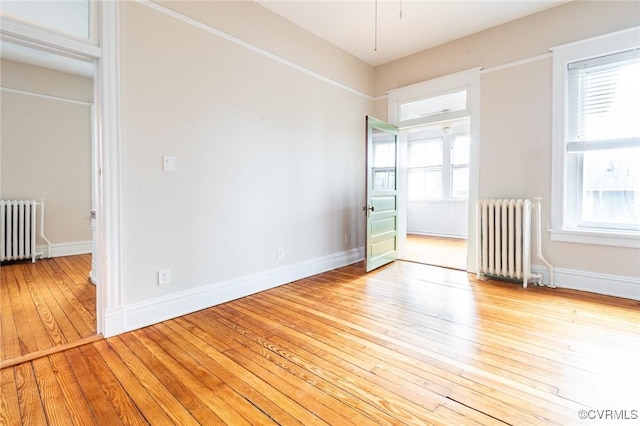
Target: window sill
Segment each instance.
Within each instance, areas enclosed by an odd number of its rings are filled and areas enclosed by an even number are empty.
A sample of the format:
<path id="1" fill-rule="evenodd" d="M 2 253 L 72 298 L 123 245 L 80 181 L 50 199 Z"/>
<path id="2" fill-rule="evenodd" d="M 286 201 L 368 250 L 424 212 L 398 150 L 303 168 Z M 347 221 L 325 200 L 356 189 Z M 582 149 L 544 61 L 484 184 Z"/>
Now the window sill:
<path id="1" fill-rule="evenodd" d="M 599 231 L 567 230 L 569 229 L 549 229 L 551 241 L 556 241 L 597 245 L 623 247 L 636 248 L 640 248 L 640 233 L 631 231 L 625 232 Z"/>

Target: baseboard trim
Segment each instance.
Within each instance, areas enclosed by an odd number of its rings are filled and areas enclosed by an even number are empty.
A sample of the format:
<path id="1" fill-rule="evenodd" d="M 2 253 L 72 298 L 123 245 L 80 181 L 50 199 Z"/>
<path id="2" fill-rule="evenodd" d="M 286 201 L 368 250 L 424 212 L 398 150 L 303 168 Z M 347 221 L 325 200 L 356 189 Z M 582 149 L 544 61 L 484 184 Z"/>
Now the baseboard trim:
<path id="1" fill-rule="evenodd" d="M 105 318 L 104 336 L 109 337 L 187 314 L 285 284 L 311 276 L 361 261 L 364 255 L 364 248 L 356 248 L 334 254 L 273 269 L 211 284 L 136 303 L 110 309 Z"/>
<path id="2" fill-rule="evenodd" d="M 554 280 L 557 287 L 572 289 L 613 296 L 636 300 L 640 300 L 640 279 L 633 277 L 594 273 L 592 272 L 559 268 L 554 268 Z M 532 272 L 543 274 L 543 283 L 549 283 L 549 273 L 547 268 L 537 265 L 532 265 Z"/>
<path id="3" fill-rule="evenodd" d="M 68 256 L 91 253 L 92 251 L 92 241 L 91 240 L 87 241 L 80 241 L 60 243 L 52 243 L 51 248 L 49 253 L 49 257 L 57 257 Z M 46 256 L 47 252 L 47 246 L 43 245 L 44 246 L 37 246 L 38 252 Z"/>

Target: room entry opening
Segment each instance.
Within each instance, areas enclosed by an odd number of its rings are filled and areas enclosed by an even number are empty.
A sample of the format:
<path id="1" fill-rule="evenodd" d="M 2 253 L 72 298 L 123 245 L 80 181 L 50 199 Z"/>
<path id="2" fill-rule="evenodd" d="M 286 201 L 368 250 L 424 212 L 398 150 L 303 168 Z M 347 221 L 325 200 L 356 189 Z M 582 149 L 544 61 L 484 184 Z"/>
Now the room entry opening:
<path id="1" fill-rule="evenodd" d="M 457 269 L 466 270 L 466 261 L 468 226 L 470 149 L 471 141 L 469 116 L 456 119 L 403 130 L 402 133 L 406 141 L 407 165 L 407 189 L 406 206 L 407 228 L 407 244 L 403 259 L 412 261 Z"/>

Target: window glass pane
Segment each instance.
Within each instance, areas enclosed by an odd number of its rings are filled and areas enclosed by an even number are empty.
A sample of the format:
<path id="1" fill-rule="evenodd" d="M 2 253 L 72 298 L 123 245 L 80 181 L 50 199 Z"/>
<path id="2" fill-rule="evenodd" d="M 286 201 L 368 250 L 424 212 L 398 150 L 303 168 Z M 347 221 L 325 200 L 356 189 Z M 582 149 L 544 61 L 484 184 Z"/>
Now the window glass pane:
<path id="1" fill-rule="evenodd" d="M 33 25 L 43 27 L 85 39 L 89 39 L 89 16 L 90 4 L 89 0 L 59 1 L 31 1 L 3 0 L 0 4 L 2 14 Z"/>
<path id="2" fill-rule="evenodd" d="M 467 106 L 467 90 L 460 91 L 407 103 L 400 105 L 400 120 L 403 121 L 435 115 L 448 112 L 465 110 Z"/>
<path id="3" fill-rule="evenodd" d="M 442 198 L 442 172 L 439 168 L 438 170 L 425 170 L 425 198 Z"/>
<path id="4" fill-rule="evenodd" d="M 640 163 L 640 147 L 624 149 L 591 151 L 583 153 L 582 218 L 582 222 L 610 224 L 626 224 L 636 227 L 640 226 L 640 174 L 638 170 Z"/>
<path id="5" fill-rule="evenodd" d="M 374 168 L 373 171 L 373 189 L 377 191 L 388 191 L 395 190 L 395 169 L 391 168 L 382 168 L 378 169 Z"/>
<path id="6" fill-rule="evenodd" d="M 452 156 L 451 163 L 454 165 L 458 165 L 469 164 L 470 144 L 470 137 L 467 133 L 463 135 L 456 135 L 452 142 Z"/>
<path id="7" fill-rule="evenodd" d="M 396 161 L 396 135 L 374 128 L 372 131 L 372 142 L 373 150 L 372 167 L 395 167 Z"/>
<path id="8" fill-rule="evenodd" d="M 408 167 L 422 167 L 426 166 L 427 152 L 427 146 L 426 141 L 421 141 L 419 142 L 410 142 L 408 145 Z"/>
<path id="9" fill-rule="evenodd" d="M 408 177 L 408 196 L 409 200 L 439 199 L 442 198 L 442 173 L 441 169 L 436 170 L 432 169 L 415 169 L 413 170 L 409 170 Z"/>
<path id="10" fill-rule="evenodd" d="M 582 141 L 609 140 L 636 136 L 640 136 L 640 121 L 637 117 L 640 110 L 640 58 L 638 54 L 629 56 L 629 51 L 619 54 L 571 64 L 569 72 L 570 96 L 569 137 L 570 141 Z M 622 60 L 616 60 L 620 55 Z"/>
<path id="11" fill-rule="evenodd" d="M 371 157 L 372 181 L 373 189 L 380 191 L 388 191 L 396 189 L 395 169 L 396 165 L 396 135 L 373 127 L 371 136 L 372 138 L 372 159 Z"/>
<path id="12" fill-rule="evenodd" d="M 408 160 L 409 167 L 441 166 L 443 162 L 443 142 L 441 137 L 432 139 L 409 143 Z"/>
<path id="13" fill-rule="evenodd" d="M 469 167 L 458 167 L 453 169 L 452 170 L 452 197 L 457 198 L 468 198 L 469 174 Z"/>
<path id="14" fill-rule="evenodd" d="M 419 169 L 417 170 L 409 170 L 408 175 L 408 200 L 421 200 L 426 198 L 425 185 L 425 169 Z"/>

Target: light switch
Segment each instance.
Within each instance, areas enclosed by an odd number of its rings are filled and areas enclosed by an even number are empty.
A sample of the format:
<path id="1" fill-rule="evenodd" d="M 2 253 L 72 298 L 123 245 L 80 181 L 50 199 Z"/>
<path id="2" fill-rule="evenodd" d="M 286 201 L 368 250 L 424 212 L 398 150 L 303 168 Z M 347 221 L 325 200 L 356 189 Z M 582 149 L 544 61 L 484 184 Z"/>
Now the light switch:
<path id="1" fill-rule="evenodd" d="M 166 171 L 175 171 L 175 157 L 171 156 L 163 156 L 163 170 Z"/>

